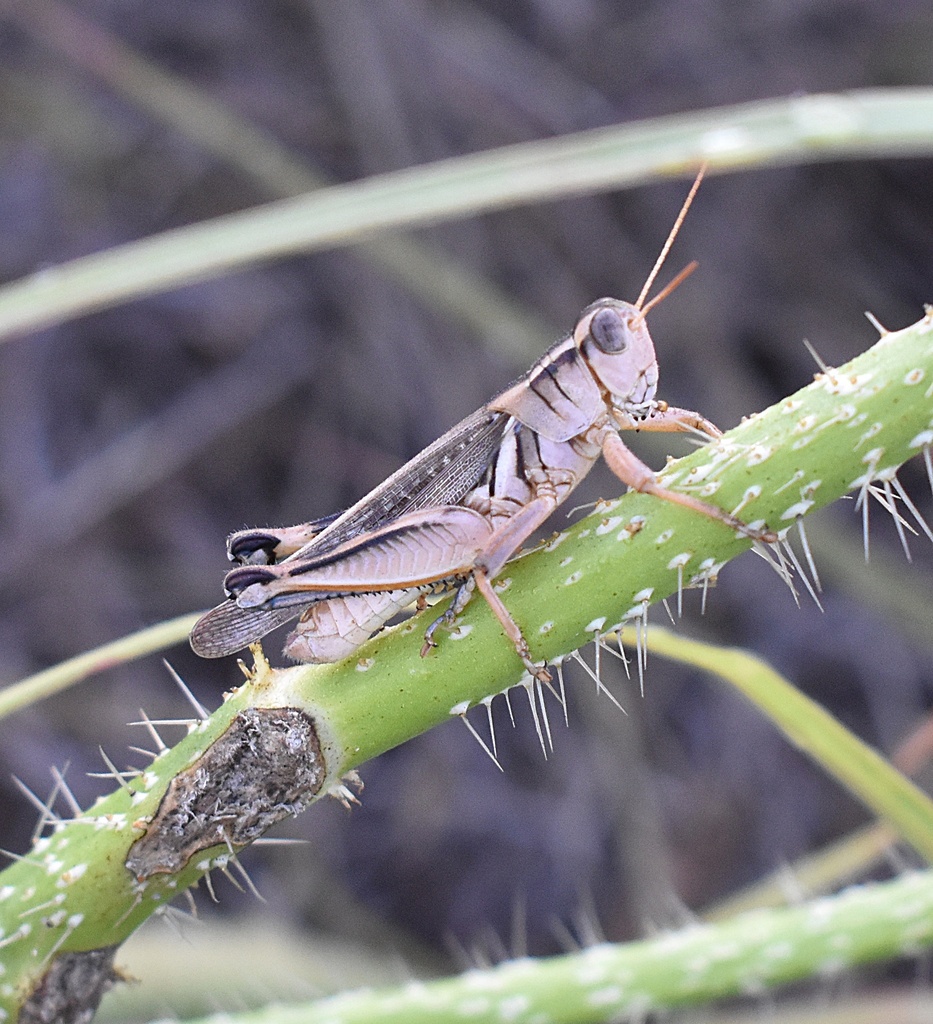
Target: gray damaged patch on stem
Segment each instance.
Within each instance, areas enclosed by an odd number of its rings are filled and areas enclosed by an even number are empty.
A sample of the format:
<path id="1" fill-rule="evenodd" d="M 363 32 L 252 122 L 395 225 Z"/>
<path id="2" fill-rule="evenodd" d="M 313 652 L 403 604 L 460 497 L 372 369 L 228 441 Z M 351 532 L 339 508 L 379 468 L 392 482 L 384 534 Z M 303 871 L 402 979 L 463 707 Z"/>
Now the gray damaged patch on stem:
<path id="1" fill-rule="evenodd" d="M 65 1021 L 74 1024 L 86 1024 L 92 1020 L 101 999 L 119 977 L 112 967 L 117 945 L 83 952 L 59 954 L 52 962 L 21 1009 L 17 1019 L 19 1024 L 60 1024 Z"/>
<path id="2" fill-rule="evenodd" d="M 297 708 L 249 708 L 238 714 L 224 734 L 192 766 L 174 778 L 145 834 L 132 847 L 125 864 L 140 882 L 157 873 L 179 872 L 197 852 L 219 845 L 242 846 L 255 840 L 277 821 L 300 812 L 319 792 L 327 772 L 314 720 Z"/>

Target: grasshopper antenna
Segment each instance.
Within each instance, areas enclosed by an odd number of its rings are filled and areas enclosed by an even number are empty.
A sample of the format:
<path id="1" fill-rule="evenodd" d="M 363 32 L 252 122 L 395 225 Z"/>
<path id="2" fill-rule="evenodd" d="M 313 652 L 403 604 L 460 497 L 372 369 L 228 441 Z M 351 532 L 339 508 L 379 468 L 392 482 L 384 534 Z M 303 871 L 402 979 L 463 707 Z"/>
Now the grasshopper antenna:
<path id="1" fill-rule="evenodd" d="M 642 305 L 657 275 L 664 263 L 671 247 L 679 231 L 706 172 L 707 164 L 703 162 L 664 245 L 643 287 L 635 304 L 636 308 L 646 313 L 649 307 L 654 305 L 672 291 L 672 286 L 668 286 L 661 295 L 652 301 L 650 306 L 642 310 Z M 674 288 L 682 281 L 686 275 L 682 272 L 675 280 Z M 691 267 L 690 272 L 696 267 Z"/>
<path id="2" fill-rule="evenodd" d="M 655 296 L 642 308 L 640 308 L 640 320 L 644 320 L 648 312 L 669 296 L 679 285 L 697 269 L 699 265 L 698 261 L 691 261 Z"/>

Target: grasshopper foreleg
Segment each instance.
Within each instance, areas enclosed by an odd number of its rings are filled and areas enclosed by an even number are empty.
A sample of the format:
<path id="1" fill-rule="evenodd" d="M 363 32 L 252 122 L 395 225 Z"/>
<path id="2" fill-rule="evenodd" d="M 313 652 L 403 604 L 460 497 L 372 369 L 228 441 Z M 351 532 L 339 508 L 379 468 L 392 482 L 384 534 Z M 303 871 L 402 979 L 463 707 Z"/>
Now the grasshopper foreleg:
<path id="1" fill-rule="evenodd" d="M 623 410 L 616 408 L 611 411 L 621 430 L 663 432 L 690 432 L 704 436 L 710 439 L 719 439 L 723 432 L 713 423 L 695 411 L 670 406 L 665 402 L 653 402 L 653 407 L 648 414 L 637 417 Z"/>
<path id="2" fill-rule="evenodd" d="M 771 542 L 777 541 L 777 535 L 769 529 L 755 529 L 728 512 L 693 496 L 670 490 L 659 483 L 653 471 L 630 450 L 615 431 L 611 431 L 604 437 L 602 450 L 605 461 L 616 476 L 630 488 L 684 506 L 723 523 L 752 540 Z M 646 424 L 644 429 L 683 430 L 662 420 L 664 426 L 651 426 Z"/>

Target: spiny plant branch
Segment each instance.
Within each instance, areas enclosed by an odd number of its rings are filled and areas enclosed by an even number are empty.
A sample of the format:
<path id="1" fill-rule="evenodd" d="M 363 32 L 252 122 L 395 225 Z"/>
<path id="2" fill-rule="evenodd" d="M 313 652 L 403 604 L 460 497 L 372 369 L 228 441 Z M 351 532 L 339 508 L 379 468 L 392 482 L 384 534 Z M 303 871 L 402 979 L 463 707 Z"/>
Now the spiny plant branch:
<path id="1" fill-rule="evenodd" d="M 439 1021 L 468 1019 L 479 1024 L 499 1024 L 504 1020 L 541 1020 L 601 1024 L 609 1020 L 643 1020 L 650 1014 L 739 995 L 758 995 L 770 988 L 811 976 L 818 970 L 825 980 L 859 965 L 911 953 L 933 943 L 933 872 L 911 874 L 892 882 L 849 889 L 836 897 L 817 900 L 798 907 L 749 913 L 717 925 L 699 925 L 671 934 L 620 945 L 602 943 L 561 957 L 534 960 L 516 959 L 484 971 L 472 971 L 454 978 L 407 985 L 402 989 L 349 992 L 311 1004 L 205 1018 L 189 1024 L 429 1024 Z"/>
<path id="2" fill-rule="evenodd" d="M 213 869 L 228 870 L 241 850 L 277 821 L 328 793 L 350 800 L 344 777 L 367 759 L 523 681 L 521 665 L 484 602 L 470 605 L 454 632 L 427 658 L 418 657 L 424 629 L 437 609 L 381 634 L 362 648 L 358 659 L 334 665 L 271 669 L 260 655 L 247 682 L 177 745 L 162 752 L 136 777 L 113 771 L 117 789 L 68 821 L 50 821 L 51 832 L 0 876 L 0 946 L 6 973 L 0 983 L 0 1007 L 12 1020 L 24 1005 L 73 986 L 90 998 L 110 977 L 113 951 L 142 921 Z M 716 502 L 751 523 L 763 521 L 776 530 L 792 527 L 799 518 L 855 489 L 867 498 L 877 486 L 883 507 L 896 502 L 896 467 L 933 446 L 933 314 L 903 331 L 887 334 L 869 351 L 838 370 L 819 373 L 811 385 L 663 471 L 664 484 Z M 534 656 L 555 662 L 626 621 L 642 621 L 648 604 L 714 577 L 725 562 L 749 547 L 749 541 L 718 522 L 659 499 L 632 493 L 603 507 L 542 547 L 508 565 L 498 589 L 528 637 Z"/>

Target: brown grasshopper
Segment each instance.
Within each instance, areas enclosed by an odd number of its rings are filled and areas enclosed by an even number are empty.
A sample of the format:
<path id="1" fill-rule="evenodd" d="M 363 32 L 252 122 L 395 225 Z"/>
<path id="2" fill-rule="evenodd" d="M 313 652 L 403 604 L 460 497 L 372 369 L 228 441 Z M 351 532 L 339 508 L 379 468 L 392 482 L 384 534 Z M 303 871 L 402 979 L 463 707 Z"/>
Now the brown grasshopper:
<path id="1" fill-rule="evenodd" d="M 685 274 L 643 308 L 643 300 L 699 183 L 698 178 L 639 300 L 634 304 L 610 298 L 599 299 L 583 310 L 572 332 L 548 351 L 517 382 L 455 426 L 343 514 L 285 529 L 240 531 L 228 538 L 228 556 L 240 566 L 229 571 L 223 583 L 229 599 L 201 617 L 191 632 L 191 647 L 205 658 L 232 654 L 294 617 L 300 620 L 286 640 L 284 653 L 300 662 L 333 662 L 350 655 L 400 611 L 428 593 L 456 589 L 450 609 L 427 629 L 422 656 L 432 647 L 437 626 L 452 622 L 477 588 L 490 605 L 529 672 L 543 680 L 550 678 L 544 666 L 533 661 L 525 638 L 491 584 L 508 559 L 544 523 L 602 456 L 619 479 L 631 488 L 690 508 L 756 540 L 775 541 L 775 533 L 751 528 L 731 514 L 698 498 L 666 489 L 621 440 L 620 430 L 694 431 L 715 439 L 721 432 L 700 414 L 655 400 L 659 366 L 644 316 Z"/>

